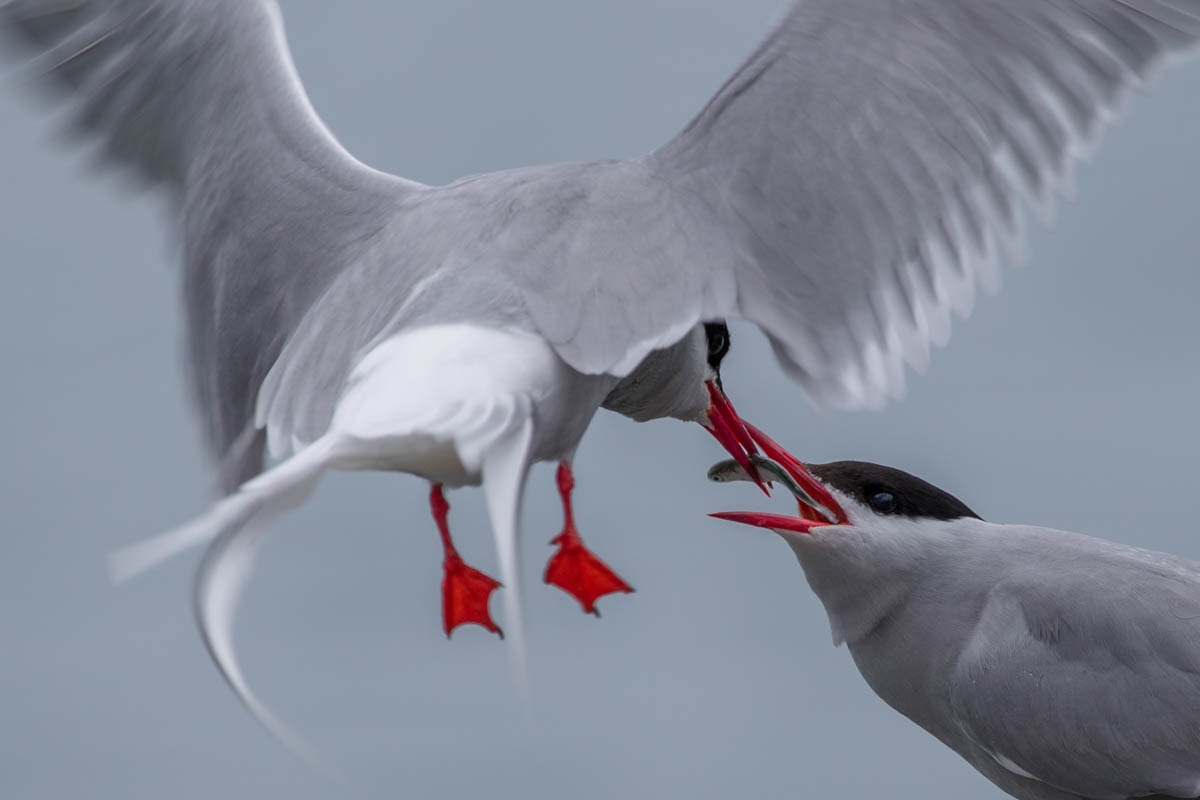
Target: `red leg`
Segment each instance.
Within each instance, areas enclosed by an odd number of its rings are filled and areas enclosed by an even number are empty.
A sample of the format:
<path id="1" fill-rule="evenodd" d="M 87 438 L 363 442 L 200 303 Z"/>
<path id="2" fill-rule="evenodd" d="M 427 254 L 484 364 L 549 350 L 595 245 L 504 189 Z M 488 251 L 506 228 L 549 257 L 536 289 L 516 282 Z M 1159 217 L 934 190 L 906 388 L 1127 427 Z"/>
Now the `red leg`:
<path id="1" fill-rule="evenodd" d="M 431 509 L 441 537 L 444 549 L 442 593 L 444 630 L 448 638 L 457 626 L 474 622 L 503 638 L 503 633 L 490 616 L 488 605 L 491 593 L 502 584 L 489 576 L 465 564 L 457 552 L 452 542 L 447 523 L 448 502 L 444 498 L 441 484 L 433 484 L 430 495 Z"/>
<path id="2" fill-rule="evenodd" d="M 550 542 L 559 545 L 559 549 L 549 561 L 544 574 L 545 582 L 559 587 L 577 599 L 585 612 L 600 616 L 594 602 L 600 597 L 618 591 L 629 593 L 635 591 L 612 570 L 585 547 L 574 523 L 570 496 L 574 486 L 573 476 L 567 462 L 560 462 L 557 473 L 557 482 L 564 509 L 564 530 Z"/>

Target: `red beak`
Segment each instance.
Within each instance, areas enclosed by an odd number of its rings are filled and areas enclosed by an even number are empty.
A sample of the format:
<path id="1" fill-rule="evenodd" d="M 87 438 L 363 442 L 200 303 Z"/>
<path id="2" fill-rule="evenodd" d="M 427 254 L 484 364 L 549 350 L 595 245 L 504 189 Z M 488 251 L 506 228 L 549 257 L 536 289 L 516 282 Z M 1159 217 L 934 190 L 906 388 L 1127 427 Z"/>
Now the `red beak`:
<path id="1" fill-rule="evenodd" d="M 829 491 L 811 475 L 801 462 L 764 433 L 748 423 L 743 423 L 752 437 L 763 449 L 767 456 L 785 468 L 801 488 L 833 515 L 837 524 L 848 525 L 850 521 L 844 510 Z M 826 522 L 823 515 L 816 509 L 804 503 L 800 503 L 801 515 L 808 521 Z"/>
<path id="2" fill-rule="evenodd" d="M 737 413 L 722 389 L 712 379 L 705 382 L 710 401 L 707 411 L 707 423 L 702 423 L 706 428 L 764 492 L 769 497 L 770 493 L 760 476 L 757 469 L 748 457 L 759 452 L 750 430 Z"/>
<path id="3" fill-rule="evenodd" d="M 808 534 L 813 528 L 831 525 L 829 522 L 809 520 L 785 515 L 754 512 L 719 512 L 710 514 L 711 517 L 774 530 L 793 531 Z"/>
<path id="4" fill-rule="evenodd" d="M 798 498 L 800 517 L 756 512 L 724 512 L 709 515 L 716 518 L 779 531 L 790 531 L 808 534 L 815 528 L 832 525 L 849 525 L 850 521 L 845 511 L 824 485 L 817 481 L 802 463 L 760 430 L 743 421 L 743 425 L 754 442 L 761 446 L 767 457 L 786 470 L 801 490 L 813 501 L 822 506 L 821 510 Z"/>

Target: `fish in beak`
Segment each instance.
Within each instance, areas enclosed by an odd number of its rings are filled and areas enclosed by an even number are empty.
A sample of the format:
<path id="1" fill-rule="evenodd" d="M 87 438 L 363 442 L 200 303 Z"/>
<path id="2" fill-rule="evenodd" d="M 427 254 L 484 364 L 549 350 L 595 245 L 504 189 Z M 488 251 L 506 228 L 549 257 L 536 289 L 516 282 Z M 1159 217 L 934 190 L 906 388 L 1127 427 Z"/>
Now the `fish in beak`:
<path id="1" fill-rule="evenodd" d="M 798 502 L 799 517 L 759 512 L 713 512 L 712 517 L 775 530 L 809 533 L 815 528 L 832 525 L 849 525 L 849 519 L 844 510 L 825 486 L 818 481 L 798 459 L 752 425 L 742 422 L 750 437 L 766 453 L 767 457 L 753 453 L 746 456 L 755 472 L 748 471 L 737 458 L 713 464 L 708 473 L 709 479 L 718 482 L 745 480 L 759 482 L 764 475 L 770 480 L 778 482 L 790 491 Z"/>
<path id="2" fill-rule="evenodd" d="M 719 379 L 711 379 L 704 382 L 710 399 L 704 418 L 700 422 L 718 441 L 733 458 L 734 462 L 742 469 L 746 480 L 752 481 L 769 497 L 770 493 L 759 474 L 751 456 L 759 455 L 759 451 L 749 425 L 740 418 L 721 386 Z"/>

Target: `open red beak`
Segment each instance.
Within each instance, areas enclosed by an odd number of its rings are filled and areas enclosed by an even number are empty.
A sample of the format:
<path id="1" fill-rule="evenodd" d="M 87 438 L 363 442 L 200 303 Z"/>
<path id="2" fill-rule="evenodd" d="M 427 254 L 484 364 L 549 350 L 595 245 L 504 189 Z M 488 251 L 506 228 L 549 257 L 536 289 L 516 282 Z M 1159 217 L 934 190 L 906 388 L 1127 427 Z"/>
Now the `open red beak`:
<path id="1" fill-rule="evenodd" d="M 832 515 L 836 524 L 845 525 L 851 524 L 844 510 L 829 491 L 808 471 L 800 461 L 764 433 L 748 423 L 743 423 L 752 437 L 763 449 L 767 456 L 781 465 L 806 492 Z M 827 522 L 827 516 L 808 504 L 800 502 L 800 513 L 804 519 L 819 522 Z"/>
<path id="2" fill-rule="evenodd" d="M 767 457 L 783 468 L 796 484 L 790 489 L 796 493 L 800 516 L 792 517 L 785 515 L 755 512 L 725 512 L 710 514 L 716 518 L 776 530 L 810 533 L 816 527 L 850 524 L 847 514 L 833 496 L 807 469 L 802 463 L 760 430 L 743 421 L 743 425 L 754 442 L 761 447 Z M 806 495 L 808 500 L 818 504 L 819 508 L 799 496 Z"/>
<path id="3" fill-rule="evenodd" d="M 738 415 L 725 393 L 712 379 L 705 383 L 709 396 L 709 406 L 707 410 L 707 422 L 701 423 L 718 441 L 767 496 L 771 494 L 748 456 L 759 452 L 749 428 Z"/>
<path id="4" fill-rule="evenodd" d="M 754 512 L 718 512 L 708 515 L 715 518 L 775 530 L 793 531 L 808 534 L 814 528 L 833 524 L 822 521 L 814 521 L 801 518 L 778 514 Z"/>

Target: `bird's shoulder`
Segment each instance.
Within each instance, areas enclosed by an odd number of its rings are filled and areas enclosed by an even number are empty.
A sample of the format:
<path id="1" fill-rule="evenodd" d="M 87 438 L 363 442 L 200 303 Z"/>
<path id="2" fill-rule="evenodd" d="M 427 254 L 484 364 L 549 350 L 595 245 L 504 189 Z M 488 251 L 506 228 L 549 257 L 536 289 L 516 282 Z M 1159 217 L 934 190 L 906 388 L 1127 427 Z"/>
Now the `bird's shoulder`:
<path id="1" fill-rule="evenodd" d="M 1195 618 L 1200 633 L 1200 563 L 1182 557 L 1096 538 L 1073 532 L 1029 526 L 1000 526 L 1006 529 L 986 544 L 986 554 L 974 553 L 969 557 L 973 570 L 991 570 L 994 574 L 976 583 L 986 586 L 973 636 L 986 638 L 996 624 L 1012 627 L 1012 635 L 1027 635 L 1035 642 L 1059 649 L 1113 648 L 1132 634 L 1161 643 L 1178 636 L 1193 637 L 1190 629 L 1175 623 Z"/>
<path id="2" fill-rule="evenodd" d="M 1111 796 L 1190 791 L 1200 784 L 1200 730 L 1192 722 L 1200 716 L 1200 567 L 1185 559 L 1061 531 L 1029 528 L 1012 531 L 1011 554 L 981 601 L 975 622 L 949 675 L 947 700 L 952 720 L 967 738 L 993 756 L 1006 769 L 1082 796 Z"/>

